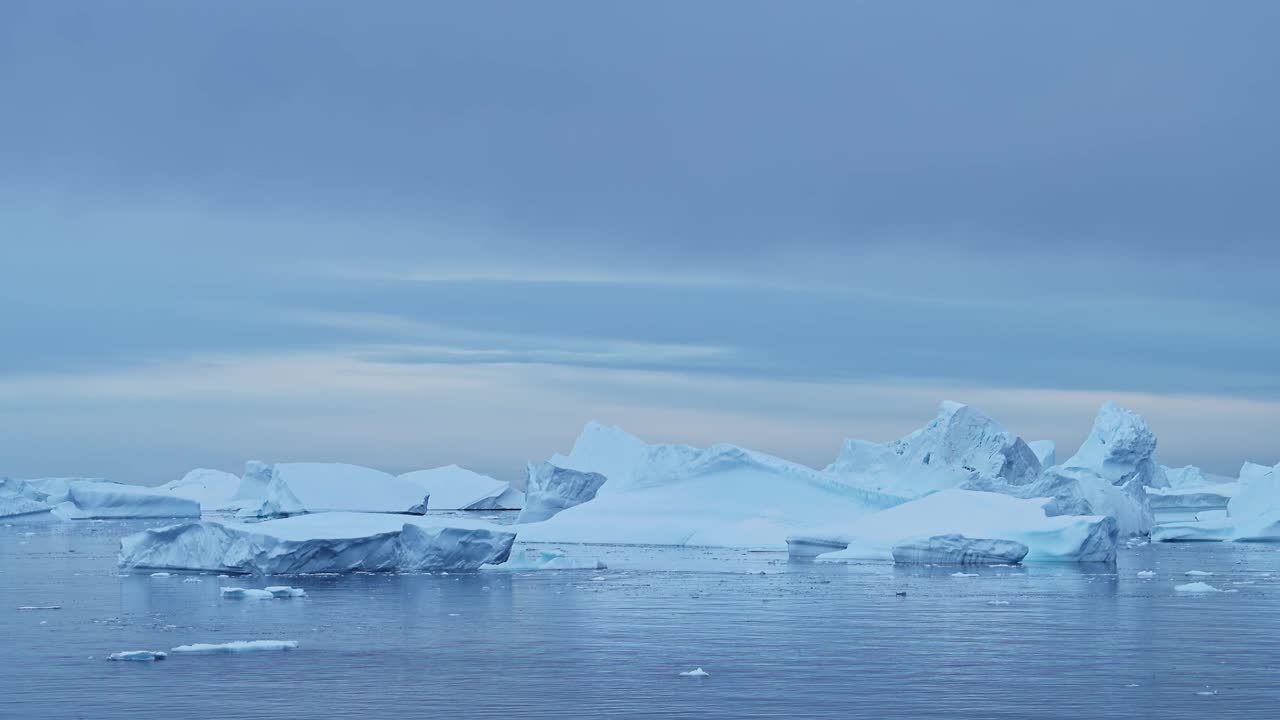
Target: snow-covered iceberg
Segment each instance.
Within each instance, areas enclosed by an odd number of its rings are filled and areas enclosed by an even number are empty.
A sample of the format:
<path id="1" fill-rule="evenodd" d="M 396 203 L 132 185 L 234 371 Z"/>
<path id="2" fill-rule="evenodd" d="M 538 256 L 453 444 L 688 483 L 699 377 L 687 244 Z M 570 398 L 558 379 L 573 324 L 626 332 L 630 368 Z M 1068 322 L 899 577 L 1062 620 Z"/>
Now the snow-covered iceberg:
<path id="1" fill-rule="evenodd" d="M 516 522 L 520 524 L 544 521 L 566 509 L 580 505 L 594 499 L 600 488 L 606 484 L 607 478 L 602 474 L 558 467 L 548 462 L 529 463 L 524 506 Z"/>
<path id="2" fill-rule="evenodd" d="M 232 499 L 237 493 L 241 484 L 241 479 L 230 472 L 205 468 L 198 468 L 186 473 L 183 478 L 160 485 L 157 489 L 171 494 L 199 502 L 202 511 L 209 512 L 231 509 L 233 505 Z"/>
<path id="3" fill-rule="evenodd" d="M 1197 513 L 1192 521 L 1162 523 L 1153 535 L 1153 539 L 1166 542 L 1229 540 L 1247 542 L 1280 542 L 1280 464 L 1272 467 L 1245 462 L 1237 483 L 1228 483 L 1237 487 L 1227 503 L 1225 511 L 1205 511 Z"/>
<path id="4" fill-rule="evenodd" d="M 900 564 L 962 565 L 985 564 L 1016 564 L 1021 562 L 1029 552 L 1029 548 L 1024 544 L 1016 541 L 999 539 L 970 538 L 960 534 L 947 534 L 904 542 L 893 546 L 891 552 L 894 562 Z"/>
<path id="5" fill-rule="evenodd" d="M 301 514 L 340 511 L 375 513 L 399 513 L 422 514 L 427 510 L 428 492 L 417 484 L 374 469 L 341 463 L 280 463 L 273 466 L 260 504 L 242 509 L 237 515 L 244 517 L 284 517 Z"/>
<path id="6" fill-rule="evenodd" d="M 1046 515 L 1043 499 L 1021 499 L 1001 494 L 954 489 L 938 492 L 898 506 L 860 517 L 826 531 L 812 530 L 798 534 L 812 542 L 823 537 L 834 543 L 847 542 L 847 549 L 820 555 L 819 560 L 891 560 L 895 546 L 941 535 L 956 534 L 976 538 L 998 538 L 1022 544 L 1029 548 L 1025 559 L 1032 561 L 1114 562 L 1117 546 L 1117 528 L 1114 518 L 1102 516 Z"/>
<path id="7" fill-rule="evenodd" d="M 363 571 L 397 571 L 412 572 L 430 570 L 471 571 L 486 563 L 505 562 L 516 534 L 503 527 L 470 520 L 370 513 L 330 512 L 247 524 L 206 520 L 141 531 L 122 539 L 118 565 L 126 568 L 262 574 L 284 574 Z"/>
<path id="8" fill-rule="evenodd" d="M 553 457 L 553 461 L 583 472 L 597 472 L 608 477 L 593 500 L 562 511 L 547 521 L 520 526 L 521 539 L 531 542 L 726 546 L 785 549 L 787 536 L 804 528 L 833 523 L 903 502 L 903 498 L 864 488 L 832 474 L 732 445 L 722 444 L 703 449 L 680 445 L 650 445 L 618 429 L 591 423 L 586 427 L 570 454 Z M 531 482 L 526 503 L 527 513 L 536 496 Z"/>
<path id="9" fill-rule="evenodd" d="M 398 476 L 424 488 L 429 494 L 429 510 L 519 510 L 524 507 L 525 494 L 514 488 L 508 483 L 461 467 L 455 464 L 431 469 L 414 471 Z"/>
<path id="10" fill-rule="evenodd" d="M 66 491 L 65 500 L 54 507 L 54 513 L 66 519 L 179 518 L 198 518 L 201 512 L 199 502 L 152 488 L 101 481 L 76 481 L 69 484 Z"/>
<path id="11" fill-rule="evenodd" d="M 974 482 L 993 481 L 1013 486 L 1025 485 L 1034 481 L 1041 471 L 1041 465 L 1035 453 L 1022 439 L 976 408 L 959 403 L 943 402 L 936 418 L 923 428 L 893 442 L 880 444 L 859 440 L 846 440 L 836 460 L 826 470 L 858 485 L 903 498 L 912 498 Z"/>

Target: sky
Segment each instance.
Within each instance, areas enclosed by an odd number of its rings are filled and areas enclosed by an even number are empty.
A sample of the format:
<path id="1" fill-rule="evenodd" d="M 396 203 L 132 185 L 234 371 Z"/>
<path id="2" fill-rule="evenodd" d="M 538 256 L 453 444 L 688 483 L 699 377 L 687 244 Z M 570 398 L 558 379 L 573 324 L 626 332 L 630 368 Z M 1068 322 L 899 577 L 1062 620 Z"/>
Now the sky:
<path id="1" fill-rule="evenodd" d="M 131 3 L 0 1 L 0 476 L 86 475 L 155 485 L 199 466 L 238 470 L 246 459 L 347 461 L 397 471 L 457 462 L 508 480 L 522 476 L 525 462 L 566 450 L 588 419 L 620 425 L 652 442 L 738 443 L 820 467 L 833 460 L 844 437 L 889 441 L 927 423 L 941 399 L 973 403 L 1027 439 L 1054 439 L 1069 456 L 1107 398 L 1144 414 L 1159 437 L 1158 460 L 1234 475 L 1242 461 L 1280 462 L 1280 101 L 1279 4 L 1270 1 L 1031 4 L 1007 2 L 387 2 L 137 0 Z"/>

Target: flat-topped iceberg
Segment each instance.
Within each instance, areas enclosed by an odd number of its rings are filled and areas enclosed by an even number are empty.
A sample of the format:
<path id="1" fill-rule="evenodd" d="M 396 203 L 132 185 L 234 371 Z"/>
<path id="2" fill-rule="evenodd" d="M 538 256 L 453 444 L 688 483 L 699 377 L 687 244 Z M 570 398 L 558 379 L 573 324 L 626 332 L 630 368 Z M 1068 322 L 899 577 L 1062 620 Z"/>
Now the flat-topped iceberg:
<path id="1" fill-rule="evenodd" d="M 911 498 L 977 481 L 995 481 L 1014 486 L 1032 483 L 1041 472 L 1041 463 L 1030 447 L 1020 438 L 974 407 L 952 402 L 943 402 L 936 418 L 923 428 L 893 442 L 880 444 L 859 440 L 846 440 L 836 460 L 826 470 L 861 486 L 896 496 Z"/>
<path id="2" fill-rule="evenodd" d="M 122 539 L 118 565 L 127 568 L 198 571 L 273 575 L 365 571 L 377 572 L 390 571 L 414 572 L 430 570 L 471 571 L 486 563 L 505 562 L 516 534 L 503 527 L 466 519 L 367 513 L 331 512 L 253 523 L 202 521 L 145 530 Z"/>
<path id="3" fill-rule="evenodd" d="M 209 512 L 232 509 L 233 505 L 232 499 L 238 492 L 242 479 L 231 473 L 219 470 L 204 468 L 197 468 L 186 473 L 183 478 L 160 485 L 157 489 L 171 494 L 199 502 L 202 511 Z"/>
<path id="4" fill-rule="evenodd" d="M 180 518 L 198 518 L 201 513 L 199 502 L 152 488 L 101 481 L 77 481 L 69 484 L 65 496 L 66 500 L 54 506 L 54 513 L 67 519 Z"/>
<path id="5" fill-rule="evenodd" d="M 1030 550 L 1025 544 L 1011 540 L 972 538 L 959 534 L 947 534 L 904 542 L 893 546 L 891 552 L 894 563 L 901 564 L 965 565 L 984 564 L 1018 564 L 1025 558 Z"/>
<path id="6" fill-rule="evenodd" d="M 819 560 L 891 560 L 895 546 L 941 535 L 961 535 L 973 538 L 997 538 L 1025 545 L 1029 549 L 1025 559 L 1032 561 L 1114 562 L 1117 546 L 1117 530 L 1114 518 L 1101 516 L 1047 515 L 1044 508 L 1045 499 L 1021 499 L 1001 494 L 954 489 L 943 491 L 891 508 L 863 516 L 826 531 L 812 530 L 796 534 L 811 543 L 824 538 L 833 543 L 847 543 L 848 548 L 819 556 Z"/>
<path id="7" fill-rule="evenodd" d="M 339 463 L 280 463 L 273 466 L 260 504 L 242 509 L 238 514 L 242 517 L 284 517 L 301 514 L 340 511 L 372 513 L 399 513 L 422 514 L 427 510 L 428 492 L 415 483 L 371 468 Z"/>
<path id="8" fill-rule="evenodd" d="M 525 494 L 511 487 L 509 483 L 463 468 L 455 464 L 431 469 L 414 471 L 400 475 L 400 478 L 417 484 L 429 493 L 429 510 L 520 510 L 524 507 Z"/>
<path id="9" fill-rule="evenodd" d="M 597 493 L 607 480 L 603 474 L 558 467 L 548 462 L 529 463 L 524 506 L 516 522 L 520 524 L 544 521 L 566 509 L 580 505 L 595 498 Z"/>

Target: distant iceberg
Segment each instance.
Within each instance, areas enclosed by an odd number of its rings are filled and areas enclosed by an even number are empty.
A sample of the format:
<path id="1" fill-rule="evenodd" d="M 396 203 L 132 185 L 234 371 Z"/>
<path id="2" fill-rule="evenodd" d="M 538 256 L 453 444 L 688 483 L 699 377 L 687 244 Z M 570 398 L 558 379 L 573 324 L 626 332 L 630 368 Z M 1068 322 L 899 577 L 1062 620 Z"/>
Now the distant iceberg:
<path id="1" fill-rule="evenodd" d="M 1215 510 L 1197 512 L 1193 520 L 1162 523 L 1153 534 L 1153 539 L 1164 542 L 1213 541 L 1280 542 L 1280 463 L 1272 467 L 1247 462 L 1242 466 L 1238 481 L 1234 483 L 1223 483 L 1220 491 L 1231 487 L 1225 511 Z"/>
<path id="2" fill-rule="evenodd" d="M 455 464 L 431 469 L 414 471 L 398 476 L 424 488 L 429 494 L 428 510 L 520 510 L 524 506 L 525 494 L 511 487 L 510 483 L 471 471 Z"/>
<path id="3" fill-rule="evenodd" d="M 66 519 L 184 518 L 199 518 L 201 513 L 199 502 L 152 488 L 101 481 L 77 481 L 69 484 L 65 496 L 66 500 L 54 506 L 54 513 Z"/>
<path id="4" fill-rule="evenodd" d="M 500 526 L 454 518 L 441 519 L 387 514 L 332 512 L 248 524 L 207 520 L 147 530 L 122 538 L 118 565 L 127 568 L 222 572 L 272 575 L 364 571 L 394 571 L 413 572 L 431 570 L 472 571 L 487 563 L 505 562 L 516 534 Z"/>
<path id="5" fill-rule="evenodd" d="M 339 463 L 280 463 L 273 465 L 260 503 L 255 506 L 247 506 L 237 514 L 241 517 L 284 517 L 301 514 L 340 511 L 375 513 L 397 513 L 424 514 L 428 505 L 428 492 L 418 484 L 374 469 Z M 258 483 L 266 468 L 255 468 L 253 483 Z"/>
<path id="6" fill-rule="evenodd" d="M 231 473 L 215 469 L 199 468 L 190 471 L 180 479 L 171 481 L 159 486 L 158 490 L 198 502 L 203 512 L 210 512 L 231 509 L 233 505 L 232 499 L 239 490 L 242 479 Z"/>

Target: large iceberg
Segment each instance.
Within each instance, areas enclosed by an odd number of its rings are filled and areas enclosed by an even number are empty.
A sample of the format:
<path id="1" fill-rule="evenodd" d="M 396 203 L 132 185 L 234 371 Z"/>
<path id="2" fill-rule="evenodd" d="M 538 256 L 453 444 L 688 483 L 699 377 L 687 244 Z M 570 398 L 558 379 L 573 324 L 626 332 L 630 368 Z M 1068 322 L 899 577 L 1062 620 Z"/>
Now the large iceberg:
<path id="1" fill-rule="evenodd" d="M 1014 486 L 1032 483 L 1042 470 L 1036 455 L 1023 440 L 974 407 L 952 402 L 943 402 L 936 418 L 923 428 L 893 442 L 880 444 L 859 440 L 846 440 L 837 459 L 826 470 L 861 486 L 896 496 L 911 498 L 973 482 L 993 481 Z"/>
<path id="2" fill-rule="evenodd" d="M 1020 543 L 1028 548 L 1027 561 L 1111 562 L 1115 560 L 1118 534 L 1115 519 L 1107 516 L 1047 515 L 1044 507 L 1045 499 L 1021 499 L 1002 494 L 954 489 L 943 491 L 891 508 L 863 516 L 833 529 L 801 532 L 792 540 L 802 539 L 810 543 L 822 540 L 832 543 L 847 543 L 847 549 L 820 555 L 819 560 L 893 560 L 893 547 L 937 536 L 955 534 L 975 538 L 996 538 Z"/>
<path id="3" fill-rule="evenodd" d="M 517 523 L 527 523 L 544 521 L 564 510 L 592 500 L 607 480 L 603 474 L 558 467 L 547 462 L 537 463 L 529 463 L 526 490 L 525 505 L 517 519 Z"/>
<path id="4" fill-rule="evenodd" d="M 548 520 L 521 526 L 521 539 L 533 542 L 726 546 L 785 549 L 787 535 L 806 527 L 837 522 L 903 502 L 903 498 L 861 487 L 838 476 L 732 445 L 717 445 L 704 449 L 680 445 L 648 445 L 620 430 L 592 423 L 588 425 L 568 456 L 555 456 L 551 462 L 586 472 L 597 472 L 608 478 L 592 500 L 560 512 Z M 535 501 L 534 485 L 531 481 L 526 502 L 526 513 Z"/>
<path id="5" fill-rule="evenodd" d="M 424 488 L 429 494 L 429 510 L 519 510 L 524 507 L 525 494 L 503 481 L 465 469 L 455 464 L 431 469 L 414 471 L 398 476 Z"/>
<path id="6" fill-rule="evenodd" d="M 199 517 L 201 512 L 199 503 L 191 499 L 180 497 L 153 488 L 102 481 L 78 481 L 69 483 L 64 500 L 54 507 L 54 514 L 67 519 L 181 518 Z"/>
<path id="7" fill-rule="evenodd" d="M 156 489 L 181 497 L 193 500 L 200 504 L 202 511 L 207 512 L 232 509 L 233 501 L 241 485 L 241 479 L 230 472 L 205 468 L 198 468 L 186 473 L 183 478 L 171 481 L 160 486 Z"/>
<path id="8" fill-rule="evenodd" d="M 1280 464 L 1272 467 L 1245 462 L 1237 482 L 1223 484 L 1235 487 L 1223 511 L 1205 511 L 1197 513 L 1192 521 L 1165 523 L 1158 527 L 1152 538 L 1162 542 L 1228 540 L 1251 542 L 1280 542 Z"/>
<path id="9" fill-rule="evenodd" d="M 516 534 L 500 526 L 454 518 L 434 519 L 417 516 L 344 512 L 329 512 L 247 524 L 206 520 L 147 530 L 122 538 L 118 565 L 125 568 L 261 574 L 267 575 L 364 571 L 376 572 L 391 571 L 412 572 L 432 570 L 472 571 L 487 563 L 500 563 L 506 561 Z"/>
<path id="10" fill-rule="evenodd" d="M 337 511 L 423 514 L 428 507 L 428 492 L 415 483 L 374 469 L 339 463 L 280 463 L 273 466 L 261 502 L 255 506 L 246 507 L 239 512 L 240 517 L 284 517 L 301 514 Z"/>
<path id="11" fill-rule="evenodd" d="M 1089 435 L 1075 454 L 1062 465 L 1067 468 L 1090 470 L 1114 485 L 1122 485 L 1136 478 L 1144 486 L 1161 488 L 1170 485 L 1163 469 L 1152 459 L 1158 441 L 1143 417 L 1112 402 L 1106 402 L 1101 406 Z"/>

